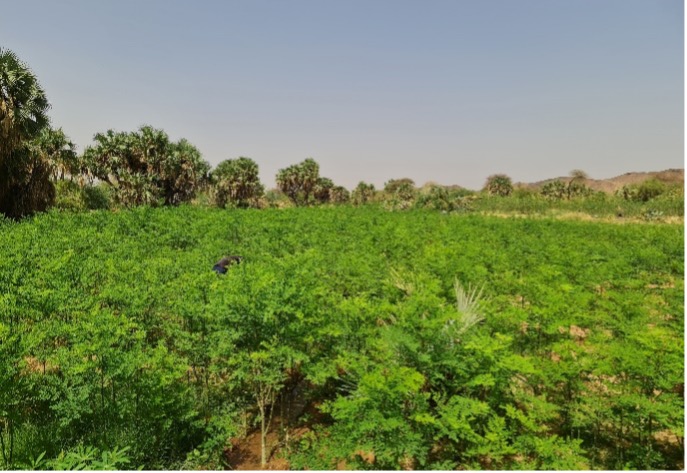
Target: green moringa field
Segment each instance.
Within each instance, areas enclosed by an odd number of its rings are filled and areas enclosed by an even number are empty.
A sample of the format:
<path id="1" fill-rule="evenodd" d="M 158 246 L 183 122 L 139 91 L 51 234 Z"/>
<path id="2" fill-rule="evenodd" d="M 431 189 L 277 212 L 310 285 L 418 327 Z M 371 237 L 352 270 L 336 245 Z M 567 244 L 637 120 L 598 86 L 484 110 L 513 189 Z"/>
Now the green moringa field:
<path id="1" fill-rule="evenodd" d="M 4 468 L 217 469 L 229 468 L 356 469 L 682 469 L 684 450 L 684 231 L 682 225 L 650 222 L 618 223 L 540 218 L 510 218 L 419 209 L 393 213 L 378 206 L 230 210 L 184 206 L 73 213 L 53 211 L 19 221 L 0 222 L 0 460 Z M 231 254 L 244 258 L 222 275 L 211 270 L 218 257 Z"/>
<path id="2" fill-rule="evenodd" d="M 684 470 L 684 169 L 629 173 L 597 181 L 579 168 L 560 178 L 515 184 L 507 174 L 490 174 L 481 190 L 397 176 L 378 188 L 364 180 L 349 189 L 320 174 L 320 163 L 311 157 L 277 170 L 273 188 L 265 189 L 256 160 L 243 156 L 210 164 L 193 143 L 147 124 L 129 131 L 102 128 L 82 150 L 47 116 L 51 105 L 34 72 L 14 52 L 0 47 L 0 470 L 260 470 Z M 618 98 L 620 106 L 603 106 L 601 98 L 637 88 L 607 80 L 611 91 L 571 94 L 574 111 L 557 108 L 570 85 L 589 81 L 544 76 L 544 83 L 561 88 L 543 95 L 538 87 L 498 94 L 496 101 L 443 113 L 431 106 L 410 113 L 417 121 L 376 119 L 367 130 L 364 112 L 354 108 L 357 133 L 333 125 L 320 137 L 335 136 L 323 168 L 351 181 L 353 161 L 335 157 L 344 134 L 363 151 L 369 138 L 402 148 L 372 148 L 373 160 L 352 151 L 360 172 L 379 184 L 379 169 L 396 172 L 398 164 L 447 179 L 463 178 L 502 163 L 521 173 L 558 169 L 591 144 L 610 144 L 580 158 L 610 169 L 634 150 L 634 163 L 676 162 L 666 118 L 646 127 L 638 118 L 658 116 L 657 110 Z M 137 97 L 120 82 L 99 95 L 118 102 L 109 108 L 86 93 L 101 82 L 90 77 L 88 88 L 75 81 L 87 71 L 67 64 L 72 48 L 102 37 L 124 37 L 134 23 L 151 27 L 175 2 L 156 5 L 153 21 L 144 21 L 112 2 L 103 2 L 76 29 L 51 18 L 60 31 L 47 41 L 28 35 L 38 50 L 67 32 L 79 34 L 55 63 L 50 56 L 44 67 L 67 74 L 54 83 L 84 94 L 83 110 L 70 98 L 58 103 L 87 124 L 133 116 L 128 107 L 144 103 L 147 118 L 157 88 L 179 82 L 157 115 L 162 122 L 179 114 L 207 146 L 254 127 L 255 146 L 272 146 L 266 163 L 275 169 L 285 161 L 278 136 L 291 136 L 294 122 L 320 147 L 313 127 L 286 114 L 274 130 L 263 129 L 263 116 L 288 107 L 269 102 L 269 113 L 242 114 L 223 93 L 248 91 L 194 65 L 200 54 L 168 53 L 176 71 L 162 80 L 146 79 L 142 71 L 106 73 L 150 88 Z M 439 81 L 388 98 L 388 110 L 409 106 Z M 482 136 L 474 149 L 432 145 L 455 134 Z M 106 68 L 116 55 L 93 44 L 88 69 Z M 365 101 L 354 94 L 320 92 L 315 104 L 334 112 L 336 96 Z M 150 71 L 157 71 L 156 53 L 132 39 Z M 126 11 L 126 26 L 107 29 L 100 23 Z M 529 115 L 539 117 L 531 141 L 520 126 Z M 604 111 L 617 110 L 630 117 L 630 132 Z M 205 53 L 232 65 L 231 79 L 243 68 L 223 53 Z M 524 165 L 532 151 L 548 143 L 553 151 Z M 412 66 L 413 71 L 453 83 L 451 76 Z M 313 2 L 301 10 L 338 7 L 345 2 Z M 290 96 L 287 81 L 262 90 Z M 487 100 L 495 94 L 462 87 L 467 95 Z M 449 6 L 461 10 L 468 2 L 433 2 L 438 11 Z M 4 15 L 3 32 L 24 15 Z M 460 124 L 427 120 L 462 114 Z M 553 102 L 538 112 L 531 102 L 543 97 Z M 661 86 L 650 94 L 677 103 Z M 99 28 L 91 37 L 80 32 L 86 22 Z M 268 10 L 300 3 L 271 1 Z M 308 119 L 329 123 L 329 118 L 307 112 Z M 581 132 L 588 126 L 600 134 L 596 139 Z M 589 124 L 596 116 L 606 117 L 603 126 Z M 498 142 L 509 148 L 501 153 L 489 147 Z M 152 8 L 153 2 L 138 2 L 136 10 Z M 391 122 L 392 135 L 376 133 Z M 207 89 L 214 91 L 208 100 L 196 96 Z M 578 126 L 558 120 L 578 116 Z M 594 99 L 591 109 L 579 99 L 588 96 Z M 493 62 L 487 54 L 475 70 Z M 474 77 L 474 86 L 494 80 Z M 410 149 L 413 160 L 397 157 Z M 191 78 L 199 68 L 204 80 Z"/>

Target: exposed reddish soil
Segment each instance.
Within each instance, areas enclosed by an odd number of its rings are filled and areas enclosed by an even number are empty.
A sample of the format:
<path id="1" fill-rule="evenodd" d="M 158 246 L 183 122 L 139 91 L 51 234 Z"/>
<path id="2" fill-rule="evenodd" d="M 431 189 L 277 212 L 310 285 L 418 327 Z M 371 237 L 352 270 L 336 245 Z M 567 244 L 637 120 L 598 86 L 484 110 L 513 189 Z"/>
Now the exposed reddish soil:
<path id="1" fill-rule="evenodd" d="M 323 421 L 323 415 L 318 408 L 318 403 L 308 402 L 303 395 L 303 386 L 305 382 L 301 381 L 291 392 L 291 396 L 280 400 L 275 407 L 275 414 L 270 426 L 266 442 L 268 451 L 266 466 L 261 466 L 261 433 L 259 428 L 252 431 L 245 437 L 231 439 L 231 448 L 226 449 L 224 453 L 225 460 L 230 469 L 237 470 L 289 470 L 289 462 L 284 458 L 287 445 L 298 441 L 301 437 L 312 429 L 312 425 Z M 289 425 L 287 442 L 279 434 L 285 424 Z M 281 410 L 282 404 L 290 409 Z M 284 413 L 283 419 L 279 413 Z M 301 417 L 304 413 L 308 416 Z M 303 418 L 309 419 L 303 422 Z"/>
<path id="2" fill-rule="evenodd" d="M 288 462 L 278 454 L 277 450 L 279 438 L 275 432 L 270 432 L 267 437 L 267 446 L 272 450 L 268 456 L 267 465 L 263 468 L 261 464 L 261 435 L 259 429 L 242 439 L 232 439 L 232 449 L 225 451 L 225 459 L 230 468 L 236 470 L 288 470 L 289 466 Z"/>

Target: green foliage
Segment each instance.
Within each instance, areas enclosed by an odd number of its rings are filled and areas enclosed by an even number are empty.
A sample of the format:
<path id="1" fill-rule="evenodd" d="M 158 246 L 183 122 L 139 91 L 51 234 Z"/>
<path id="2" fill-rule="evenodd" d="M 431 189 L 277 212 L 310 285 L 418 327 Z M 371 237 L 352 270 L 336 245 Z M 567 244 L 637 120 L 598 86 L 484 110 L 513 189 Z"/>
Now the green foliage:
<path id="1" fill-rule="evenodd" d="M 342 203 L 348 201 L 348 193 L 342 186 L 336 186 L 331 179 L 319 176 L 319 166 L 312 158 L 308 158 L 302 162 L 280 170 L 276 176 L 276 180 L 279 190 L 285 194 L 295 206 L 303 206 L 316 204 L 335 203 Z"/>
<path id="2" fill-rule="evenodd" d="M 570 199 L 584 197 L 591 195 L 593 191 L 583 184 L 572 180 L 568 182 L 567 191 L 567 198 Z"/>
<path id="3" fill-rule="evenodd" d="M 229 204 L 240 208 L 253 207 L 257 207 L 259 199 L 264 195 L 264 186 L 260 183 L 258 166 L 252 159 L 244 157 L 240 157 L 235 160 L 226 160 L 219 163 L 215 170 L 212 171 L 211 178 L 214 184 L 215 190 L 215 200 L 217 205 L 223 208 Z"/>
<path id="4" fill-rule="evenodd" d="M 110 188 L 104 184 L 98 184 L 96 185 L 87 185 L 82 188 L 83 195 L 82 197 L 85 208 L 91 210 L 100 210 L 109 209 L 111 204 L 111 197 Z"/>
<path id="5" fill-rule="evenodd" d="M 639 184 L 624 186 L 617 192 L 626 200 L 644 202 L 651 200 L 658 197 L 668 190 L 667 186 L 662 182 L 657 179 L 650 179 Z"/>
<path id="6" fill-rule="evenodd" d="M 75 211 L 92 210 L 101 210 L 110 208 L 110 191 L 109 186 L 102 184 L 81 186 L 77 182 L 66 180 L 59 180 L 55 183 L 56 191 L 55 207 L 59 209 Z"/>
<path id="7" fill-rule="evenodd" d="M 175 208 L 139 208 L 117 212 L 50 212 L 22 222 L 0 221 L 0 467 L 10 468 L 102 467 L 160 469 L 236 467 L 231 455 L 243 436 L 256 435 L 262 438 L 267 463 L 273 450 L 287 457 L 291 468 L 412 469 L 674 469 L 682 466 L 684 354 L 684 228 L 680 225 L 559 221 L 551 219 L 509 219 L 417 209 L 407 212 L 387 212 L 375 206 L 268 209 L 251 211 L 183 206 Z M 242 254 L 246 259 L 220 278 L 210 269 L 219 255 Z M 492 201 L 529 201 L 483 197 Z"/>
<path id="8" fill-rule="evenodd" d="M 320 204 L 329 203 L 331 200 L 331 194 L 334 187 L 333 181 L 329 178 L 319 177 L 317 180 L 313 194 L 314 199 Z"/>
<path id="9" fill-rule="evenodd" d="M 45 157 L 38 153 L 32 144 L 49 126 L 49 119 L 47 113 L 50 107 L 44 91 L 33 72 L 12 51 L 0 48 L 0 213 L 11 218 L 19 218 L 48 208 L 55 200 L 55 189 L 50 181 L 51 167 Z"/>
<path id="10" fill-rule="evenodd" d="M 396 194 L 399 190 L 403 190 L 409 188 L 415 188 L 415 183 L 412 179 L 408 178 L 402 178 L 398 179 L 392 179 L 386 182 L 384 186 L 384 192 L 390 195 Z"/>
<path id="11" fill-rule="evenodd" d="M 478 212 L 507 214 L 528 215 L 536 217 L 561 217 L 570 218 L 575 214 L 582 218 L 645 219 L 647 215 L 662 213 L 662 217 L 684 216 L 684 195 L 681 188 L 677 187 L 647 202 L 626 200 L 621 196 L 589 191 L 571 199 L 566 198 L 567 188 L 561 180 L 560 193 L 547 196 L 526 191 L 515 191 L 511 198 L 495 198 L 480 196 L 469 200 L 470 208 Z"/>
<path id="12" fill-rule="evenodd" d="M 173 143 L 164 131 L 143 125 L 137 132 L 116 132 L 110 129 L 105 133 L 97 133 L 94 137 L 95 145 L 87 147 L 82 157 L 84 169 L 92 176 L 110 185 L 115 200 L 125 206 L 166 204 L 175 205 L 190 201 L 195 195 L 210 168 L 208 163 L 203 160 L 199 151 L 185 139 Z"/>
<path id="13" fill-rule="evenodd" d="M 560 200 L 566 198 L 568 194 L 567 191 L 567 187 L 565 183 L 559 179 L 556 179 L 542 186 L 541 193 L 544 197 L 554 200 Z"/>
<path id="14" fill-rule="evenodd" d="M 543 197 L 555 201 L 559 201 L 564 199 L 569 200 L 584 197 L 588 197 L 594 193 L 582 182 L 586 179 L 586 175 L 583 171 L 577 170 L 570 173 L 573 177 L 566 183 L 558 179 L 549 182 L 542 187 L 540 192 Z"/>
<path id="15" fill-rule="evenodd" d="M 349 202 L 351 198 L 351 193 L 347 189 L 342 186 L 336 186 L 336 185 L 331 188 L 330 193 L 330 199 L 331 203 L 336 204 L 344 204 Z"/>
<path id="16" fill-rule="evenodd" d="M 320 177 L 319 174 L 319 165 L 311 158 L 307 158 L 302 162 L 279 170 L 276 178 L 277 186 L 295 205 L 300 206 L 309 205 L 314 203 L 315 195 Z"/>
<path id="17" fill-rule="evenodd" d="M 390 210 L 406 210 L 411 208 L 414 204 L 417 196 L 417 192 L 414 181 L 408 178 L 403 178 L 401 179 L 393 179 L 385 183 L 383 201 L 386 208 Z"/>
<path id="18" fill-rule="evenodd" d="M 374 200 L 376 192 L 375 188 L 373 184 L 368 184 L 360 181 L 352 193 L 351 197 L 351 201 L 355 206 L 363 205 L 369 203 Z"/>
<path id="19" fill-rule="evenodd" d="M 265 194 L 264 199 L 264 203 L 263 207 L 276 208 L 281 208 L 294 206 L 292 202 L 286 195 L 286 194 L 279 189 L 269 189 Z"/>
<path id="20" fill-rule="evenodd" d="M 484 187 L 484 190 L 490 195 L 498 196 L 503 197 L 509 196 L 513 191 L 513 187 L 511 179 L 507 175 L 503 174 L 496 174 L 488 177 Z"/>
<path id="21" fill-rule="evenodd" d="M 70 141 L 61 128 L 55 130 L 49 127 L 45 127 L 32 143 L 33 152 L 42 158 L 48 164 L 51 169 L 51 179 L 55 181 L 59 180 L 81 178 L 83 173 L 82 164 L 76 152 L 76 147 L 74 143 Z"/>
<path id="22" fill-rule="evenodd" d="M 513 198 L 518 199 L 530 199 L 535 197 L 535 191 L 529 188 L 523 186 L 519 186 L 514 188 L 512 195 Z"/>
<path id="23" fill-rule="evenodd" d="M 76 211 L 84 209 L 84 206 L 82 196 L 82 189 L 76 182 L 65 180 L 60 180 L 55 183 L 56 192 L 55 207 L 59 209 Z"/>
<path id="24" fill-rule="evenodd" d="M 462 211 L 467 211 L 471 209 L 469 194 L 461 190 L 455 190 L 447 188 L 443 186 L 433 185 L 419 194 L 415 205 L 419 208 L 427 208 L 443 212 Z"/>
<path id="25" fill-rule="evenodd" d="M 101 452 L 97 448 L 90 446 L 79 446 L 75 449 L 67 452 L 60 452 L 59 456 L 52 460 L 44 460 L 42 454 L 30 464 L 28 469 L 43 469 L 62 470 L 121 470 L 126 468 L 130 464 L 130 460 L 127 454 L 129 447 L 117 448 Z"/>

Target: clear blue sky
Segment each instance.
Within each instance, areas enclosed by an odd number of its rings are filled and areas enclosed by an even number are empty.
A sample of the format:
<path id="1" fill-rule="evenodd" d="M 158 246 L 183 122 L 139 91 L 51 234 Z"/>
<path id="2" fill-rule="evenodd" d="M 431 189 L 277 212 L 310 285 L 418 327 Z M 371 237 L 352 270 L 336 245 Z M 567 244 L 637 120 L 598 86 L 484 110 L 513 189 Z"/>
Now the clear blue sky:
<path id="1" fill-rule="evenodd" d="M 53 126 L 62 127 L 82 151 L 95 133 L 107 130 L 131 131 L 146 123 L 165 130 L 174 140 L 184 137 L 197 146 L 210 163 L 248 155 L 259 164 L 263 182 L 271 188 L 277 170 L 312 156 L 320 164 L 321 174 L 350 189 L 362 180 L 380 186 L 390 178 L 411 177 L 420 185 L 428 181 L 480 189 L 489 174 L 506 173 L 515 181 L 533 181 L 567 174 L 580 167 L 593 178 L 607 178 L 630 171 L 649 171 L 684 167 L 684 9 L 682 0 L 255 0 L 191 1 L 153 0 L 25 0 L 4 2 L 0 19 L 0 45 L 17 53 L 35 71 L 51 102 Z"/>

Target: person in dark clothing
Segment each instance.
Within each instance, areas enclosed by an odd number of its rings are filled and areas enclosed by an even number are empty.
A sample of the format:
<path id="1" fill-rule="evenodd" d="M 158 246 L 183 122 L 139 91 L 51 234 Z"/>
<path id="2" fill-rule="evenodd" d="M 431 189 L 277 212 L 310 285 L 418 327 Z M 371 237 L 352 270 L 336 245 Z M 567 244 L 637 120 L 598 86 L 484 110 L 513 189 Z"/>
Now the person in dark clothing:
<path id="1" fill-rule="evenodd" d="M 239 264 L 243 258 L 241 256 L 237 256 L 231 255 L 233 256 L 224 257 L 214 265 L 212 269 L 218 274 L 226 274 L 228 266 L 235 264 Z"/>

